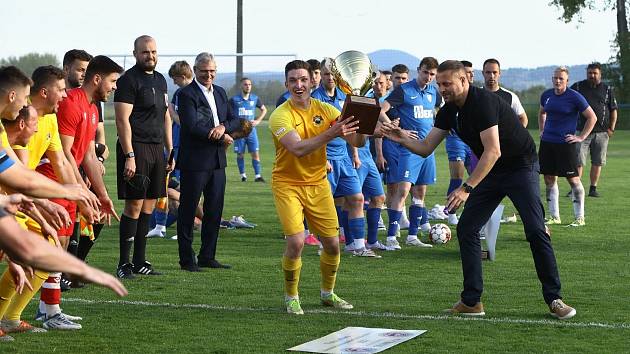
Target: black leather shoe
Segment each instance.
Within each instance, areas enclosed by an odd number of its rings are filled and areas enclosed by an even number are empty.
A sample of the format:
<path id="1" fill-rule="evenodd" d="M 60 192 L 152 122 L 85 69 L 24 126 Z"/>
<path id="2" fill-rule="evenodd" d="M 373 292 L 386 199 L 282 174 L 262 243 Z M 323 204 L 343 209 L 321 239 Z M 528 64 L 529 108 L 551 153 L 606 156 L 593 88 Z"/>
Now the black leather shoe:
<path id="1" fill-rule="evenodd" d="M 222 264 L 215 260 L 211 260 L 206 263 L 199 263 L 199 267 L 209 268 L 220 269 L 230 269 L 231 267 L 230 265 L 226 264 Z"/>
<path id="2" fill-rule="evenodd" d="M 202 271 L 198 265 L 194 264 L 190 265 L 184 265 L 180 266 L 181 269 L 190 272 L 200 272 Z"/>

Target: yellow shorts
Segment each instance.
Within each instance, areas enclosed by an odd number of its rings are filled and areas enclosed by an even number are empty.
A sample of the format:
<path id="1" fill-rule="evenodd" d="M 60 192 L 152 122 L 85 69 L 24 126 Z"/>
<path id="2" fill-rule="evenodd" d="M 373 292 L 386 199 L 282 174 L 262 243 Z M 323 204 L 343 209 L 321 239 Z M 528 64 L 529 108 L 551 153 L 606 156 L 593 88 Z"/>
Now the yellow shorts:
<path id="1" fill-rule="evenodd" d="M 303 219 L 306 218 L 309 228 L 314 233 L 321 237 L 337 237 L 339 228 L 337 217 L 331 190 L 328 181 L 324 179 L 323 182 L 317 185 L 292 185 L 276 182 L 272 183 L 272 191 L 277 212 L 279 218 L 285 235 L 292 235 L 304 231 Z"/>

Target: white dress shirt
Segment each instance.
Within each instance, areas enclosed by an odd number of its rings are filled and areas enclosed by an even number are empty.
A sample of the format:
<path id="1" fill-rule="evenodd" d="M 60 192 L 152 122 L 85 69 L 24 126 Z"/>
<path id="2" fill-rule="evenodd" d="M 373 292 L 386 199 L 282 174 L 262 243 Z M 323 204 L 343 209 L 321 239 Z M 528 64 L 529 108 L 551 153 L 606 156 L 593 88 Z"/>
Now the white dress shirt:
<path id="1" fill-rule="evenodd" d="M 220 124 L 219 121 L 217 110 L 216 102 L 213 93 L 213 86 L 211 85 L 210 89 L 207 88 L 199 83 L 195 78 L 196 83 L 202 91 L 207 100 L 208 103 L 211 109 L 213 117 L 214 125 L 216 127 Z"/>

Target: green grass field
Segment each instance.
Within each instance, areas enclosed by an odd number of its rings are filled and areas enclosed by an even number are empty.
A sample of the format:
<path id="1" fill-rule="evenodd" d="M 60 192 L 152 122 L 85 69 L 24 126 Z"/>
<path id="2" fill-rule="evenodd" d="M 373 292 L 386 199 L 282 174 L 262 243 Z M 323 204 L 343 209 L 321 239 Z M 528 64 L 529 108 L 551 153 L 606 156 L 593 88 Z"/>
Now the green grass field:
<path id="1" fill-rule="evenodd" d="M 579 352 L 612 353 L 627 352 L 630 332 L 630 307 L 627 302 L 630 291 L 630 227 L 627 186 L 630 169 L 630 131 L 618 131 L 609 147 L 609 156 L 599 188 L 603 198 L 586 198 L 586 228 L 552 227 L 553 242 L 560 270 L 565 301 L 577 309 L 577 316 L 562 323 L 551 318 L 543 301 L 529 249 L 520 224 L 502 224 L 498 242 L 496 262 L 484 262 L 485 292 L 483 298 L 487 315 L 479 320 L 443 316 L 442 311 L 458 300 L 462 280 L 457 241 L 428 250 L 404 247 L 402 251 L 383 253 L 383 259 L 364 259 L 343 255 L 335 292 L 355 305 L 355 310 L 347 312 L 324 309 L 319 304 L 319 265 L 315 247 L 305 246 L 300 292 L 306 316 L 288 316 L 283 306 L 283 286 L 280 262 L 284 244 L 268 184 L 239 181 L 233 153 L 229 153 L 228 181 L 224 217 L 241 214 L 259 225 L 255 230 L 223 230 L 219 241 L 218 260 L 232 265 L 233 269 L 190 274 L 179 270 L 176 241 L 165 239 L 148 239 L 148 258 L 164 276 L 145 277 L 125 282 L 130 294 L 121 300 L 105 289 L 90 286 L 64 293 L 62 306 L 66 313 L 83 316 L 83 330 L 76 332 L 50 332 L 43 334 L 17 334 L 13 343 L 0 343 L 0 352 L 119 353 L 280 353 L 291 347 L 349 326 L 429 330 L 425 334 L 387 351 L 393 353 L 445 352 Z M 88 259 L 90 264 L 114 273 L 118 258 L 118 227 L 114 225 L 106 229 Z M 428 189 L 427 205 L 444 204 L 448 175 L 444 146 L 437 150 L 438 184 Z M 269 181 L 274 152 L 265 124 L 259 130 L 265 179 Z M 108 161 L 107 184 L 115 197 L 114 158 Z M 561 204 L 563 221 L 569 222 L 573 215 L 569 199 L 562 197 Z M 115 130 L 113 125 L 107 125 L 110 147 L 114 146 Z M 31 320 L 35 310 L 35 301 L 25 310 L 24 319 Z M 514 212 L 513 206 L 506 200 L 506 214 Z M 568 183 L 560 182 L 562 196 L 568 189 Z M 251 181 L 253 174 L 249 160 L 246 167 Z M 175 234 L 175 227 L 168 229 L 168 236 Z"/>

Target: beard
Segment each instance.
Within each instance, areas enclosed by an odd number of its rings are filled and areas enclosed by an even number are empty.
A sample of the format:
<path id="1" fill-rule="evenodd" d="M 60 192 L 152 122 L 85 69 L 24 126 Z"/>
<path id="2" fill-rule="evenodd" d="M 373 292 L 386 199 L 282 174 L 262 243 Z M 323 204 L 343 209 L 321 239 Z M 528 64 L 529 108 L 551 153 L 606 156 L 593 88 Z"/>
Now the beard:
<path id="1" fill-rule="evenodd" d="M 148 62 L 138 62 L 137 65 L 144 71 L 153 71 L 155 68 L 157 64 L 157 61 L 154 61 L 152 65 Z"/>

